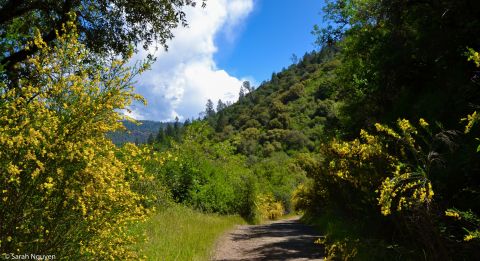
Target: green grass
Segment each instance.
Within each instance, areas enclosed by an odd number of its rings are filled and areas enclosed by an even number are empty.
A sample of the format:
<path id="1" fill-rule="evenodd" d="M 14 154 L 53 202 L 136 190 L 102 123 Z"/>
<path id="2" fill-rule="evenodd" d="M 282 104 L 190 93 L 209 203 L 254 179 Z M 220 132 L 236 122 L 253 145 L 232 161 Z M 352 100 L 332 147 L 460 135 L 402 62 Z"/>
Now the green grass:
<path id="1" fill-rule="evenodd" d="M 147 260 L 209 260 L 213 252 L 215 241 L 226 231 L 232 228 L 236 224 L 244 224 L 243 219 L 238 216 L 224 216 L 213 214 L 208 214 L 200 213 L 182 206 L 172 206 L 172 207 L 162 210 L 154 214 L 146 221 L 131 228 L 130 232 L 137 235 L 146 234 L 146 241 L 134 245 L 135 249 L 147 257 Z"/>

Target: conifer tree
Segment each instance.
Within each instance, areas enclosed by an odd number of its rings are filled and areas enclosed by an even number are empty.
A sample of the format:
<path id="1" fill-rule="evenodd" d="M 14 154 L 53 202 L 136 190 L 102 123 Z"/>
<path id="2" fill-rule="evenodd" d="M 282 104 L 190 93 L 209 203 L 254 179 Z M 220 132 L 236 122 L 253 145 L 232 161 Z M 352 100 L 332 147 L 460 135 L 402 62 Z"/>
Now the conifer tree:
<path id="1" fill-rule="evenodd" d="M 245 96 L 245 91 L 243 85 L 240 87 L 239 96 L 239 97 L 238 101 L 241 102 L 244 100 Z"/>
<path id="2" fill-rule="evenodd" d="M 151 145 L 152 144 L 154 143 L 154 138 L 152 133 L 150 133 L 147 140 L 147 143 Z"/>
<path id="3" fill-rule="evenodd" d="M 215 114 L 214 105 L 212 101 L 210 100 L 212 99 L 208 99 L 207 103 L 206 104 L 205 115 L 206 113 L 205 117 L 213 117 Z"/>
<path id="4" fill-rule="evenodd" d="M 228 106 L 224 103 L 223 102 L 220 98 L 217 103 L 217 113 L 219 113 L 227 107 Z"/>
<path id="5" fill-rule="evenodd" d="M 165 142 L 165 131 L 162 123 L 161 127 L 160 127 L 157 135 L 156 138 L 157 143 L 162 144 Z"/>
<path id="6" fill-rule="evenodd" d="M 171 123 L 167 123 L 167 128 L 166 126 L 165 133 L 166 137 L 171 138 L 173 138 L 175 135 L 175 131 Z"/>
<path id="7" fill-rule="evenodd" d="M 180 141 L 181 139 L 181 127 L 180 125 L 178 115 L 176 118 L 175 116 L 175 121 L 173 126 L 174 132 L 174 138 L 176 141 Z"/>

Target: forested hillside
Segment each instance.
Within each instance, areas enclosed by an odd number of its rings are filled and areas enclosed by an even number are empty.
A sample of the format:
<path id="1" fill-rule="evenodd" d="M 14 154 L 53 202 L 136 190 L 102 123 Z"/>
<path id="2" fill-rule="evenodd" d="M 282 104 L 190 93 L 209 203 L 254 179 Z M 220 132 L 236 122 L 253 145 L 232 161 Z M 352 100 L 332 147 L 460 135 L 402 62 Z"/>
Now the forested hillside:
<path id="1" fill-rule="evenodd" d="M 119 145 L 129 142 L 138 144 L 142 143 L 148 143 L 150 138 L 151 142 L 155 136 L 159 132 L 160 128 L 167 128 L 163 125 L 167 125 L 168 123 L 164 124 L 160 122 L 150 121 L 139 121 L 135 123 L 127 121 L 124 121 L 123 124 L 125 129 L 114 132 L 107 134 L 114 144 Z"/>
<path id="2" fill-rule="evenodd" d="M 270 81 L 262 83 L 257 89 L 251 91 L 243 86 L 241 92 L 245 93 L 235 104 L 213 114 L 207 120 L 216 131 L 221 138 L 231 138 L 236 135 L 236 143 L 239 152 L 248 156 L 269 157 L 273 152 L 280 151 L 288 153 L 313 151 L 322 143 L 322 139 L 328 134 L 333 134 L 338 123 L 337 113 L 339 104 L 332 95 L 334 88 L 334 70 L 339 64 L 339 60 L 335 58 L 337 51 L 336 47 L 327 47 L 318 52 L 307 53 L 297 64 L 293 64 L 288 68 L 278 73 L 273 73 Z M 243 85 L 249 86 L 248 82 Z"/>
<path id="3" fill-rule="evenodd" d="M 133 122 L 125 120 L 122 123 L 124 127 L 123 129 L 112 132 L 107 135 L 112 141 L 115 145 L 122 145 L 126 143 L 145 144 L 147 143 L 152 144 L 156 140 L 162 140 L 165 142 L 168 137 L 174 139 L 178 139 L 179 135 L 180 135 L 179 130 L 184 124 L 179 122 L 178 118 L 173 122 L 161 122 L 155 121 L 141 120 Z M 187 119 L 186 124 L 188 125 L 189 121 Z"/>

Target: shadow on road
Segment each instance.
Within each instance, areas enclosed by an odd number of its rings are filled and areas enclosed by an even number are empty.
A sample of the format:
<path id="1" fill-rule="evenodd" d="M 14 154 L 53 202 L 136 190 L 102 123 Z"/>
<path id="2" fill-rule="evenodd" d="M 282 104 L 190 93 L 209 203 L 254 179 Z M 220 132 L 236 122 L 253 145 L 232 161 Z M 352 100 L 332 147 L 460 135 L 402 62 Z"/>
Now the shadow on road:
<path id="1" fill-rule="evenodd" d="M 215 260 L 309 260 L 323 260 L 324 254 L 324 249 L 319 245 L 314 243 L 321 235 L 308 226 L 300 223 L 297 218 L 293 220 L 286 220 L 265 225 L 249 226 L 230 234 L 231 243 L 235 249 L 242 249 L 241 253 L 232 254 L 231 258 L 225 257 Z"/>

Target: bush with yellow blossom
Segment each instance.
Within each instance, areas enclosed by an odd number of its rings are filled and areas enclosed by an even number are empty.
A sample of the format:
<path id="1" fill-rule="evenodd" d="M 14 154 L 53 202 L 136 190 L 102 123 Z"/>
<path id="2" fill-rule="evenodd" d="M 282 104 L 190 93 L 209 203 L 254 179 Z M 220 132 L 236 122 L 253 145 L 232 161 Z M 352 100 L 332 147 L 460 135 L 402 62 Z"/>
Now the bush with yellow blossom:
<path id="1" fill-rule="evenodd" d="M 283 205 L 280 201 L 275 200 L 275 197 L 270 192 L 269 194 L 257 195 L 257 200 L 256 205 L 261 218 L 267 220 L 267 219 L 271 220 L 275 220 L 283 215 L 285 211 Z"/>
<path id="2" fill-rule="evenodd" d="M 330 144 L 328 166 L 327 172 L 338 182 L 347 182 L 353 187 L 367 196 L 366 200 L 371 202 L 378 201 L 382 214 L 387 215 L 394 210 L 399 211 L 421 205 L 428 205 L 434 195 L 431 183 L 428 177 L 427 156 L 423 148 L 418 144 L 419 136 L 419 130 L 406 119 L 397 120 L 397 131 L 385 125 L 375 124 L 377 135 L 373 135 L 364 130 L 361 131 L 359 138 L 349 142 L 334 141 Z M 428 123 L 421 118 L 418 125 L 428 135 Z M 374 197 L 373 191 L 378 191 L 379 198 Z"/>
<path id="3" fill-rule="evenodd" d="M 317 163 L 308 163 L 307 159 L 303 159 L 306 170 L 313 179 L 313 183 L 309 197 L 314 204 L 310 203 L 307 209 L 319 207 L 316 211 L 325 215 L 346 215 L 348 220 L 364 220 L 357 223 L 363 224 L 376 224 L 372 227 L 365 225 L 365 229 L 372 230 L 372 234 L 382 235 L 381 224 L 402 220 L 396 224 L 398 230 L 416 237 L 429 253 L 439 246 L 436 230 L 432 222 L 433 215 L 431 210 L 433 206 L 434 190 L 431 179 L 432 171 L 437 163 L 431 143 L 434 138 L 429 123 L 421 118 L 416 125 L 405 119 L 398 119 L 395 128 L 376 123 L 372 131 L 361 130 L 359 138 L 349 141 L 334 140 L 324 148 Z M 339 242 L 343 242 L 349 246 L 338 248 L 337 252 L 347 251 L 341 255 L 348 255 L 355 252 L 357 247 L 377 250 L 380 256 L 388 252 L 379 249 L 389 244 L 379 241 L 363 242 L 361 246 L 355 246 L 358 235 L 347 235 L 343 241 L 341 229 L 333 225 L 326 225 L 325 229 L 337 234 L 335 239 L 326 244 L 329 249 Z M 388 248 L 392 251 L 398 247 Z"/>
<path id="4" fill-rule="evenodd" d="M 466 232 L 463 238 L 465 242 L 476 240 L 476 241 L 480 240 L 480 218 L 475 213 L 470 210 L 466 211 L 462 211 L 454 208 L 451 208 L 445 211 L 445 216 L 450 218 L 456 221 L 462 228 Z M 480 122 L 480 115 L 476 110 L 465 118 L 461 120 L 466 123 L 464 132 L 467 134 L 471 132 L 474 127 Z M 468 60 L 474 62 L 477 67 L 480 67 L 480 53 L 469 47 L 467 52 Z M 480 152 L 480 144 L 477 148 L 477 152 Z M 476 138 L 477 141 L 480 141 L 480 138 Z"/>
<path id="5" fill-rule="evenodd" d="M 60 259 L 79 260 L 83 259 L 100 260 L 130 259 L 137 258 L 136 253 L 130 252 L 128 246 L 134 239 L 125 234 L 125 227 L 130 223 L 144 218 L 146 210 L 141 203 L 145 197 L 131 189 L 132 184 L 144 177 L 143 170 L 136 161 L 118 157 L 119 154 L 132 155 L 140 152 L 133 144 L 118 149 L 104 135 L 121 127 L 122 112 L 133 100 L 141 100 L 140 96 L 133 93 L 132 80 L 133 76 L 147 68 L 143 65 L 135 69 L 126 68 L 125 61 L 114 59 L 108 62 L 89 63 L 90 54 L 84 46 L 77 41 L 78 35 L 73 22 L 68 22 L 58 34 L 55 44 L 47 45 L 42 39 L 39 31 L 29 47 L 37 46 L 40 51 L 18 66 L 26 72 L 16 85 L 8 84 L 5 80 L 0 83 L 0 210 L 0 254 L 51 254 Z"/>

